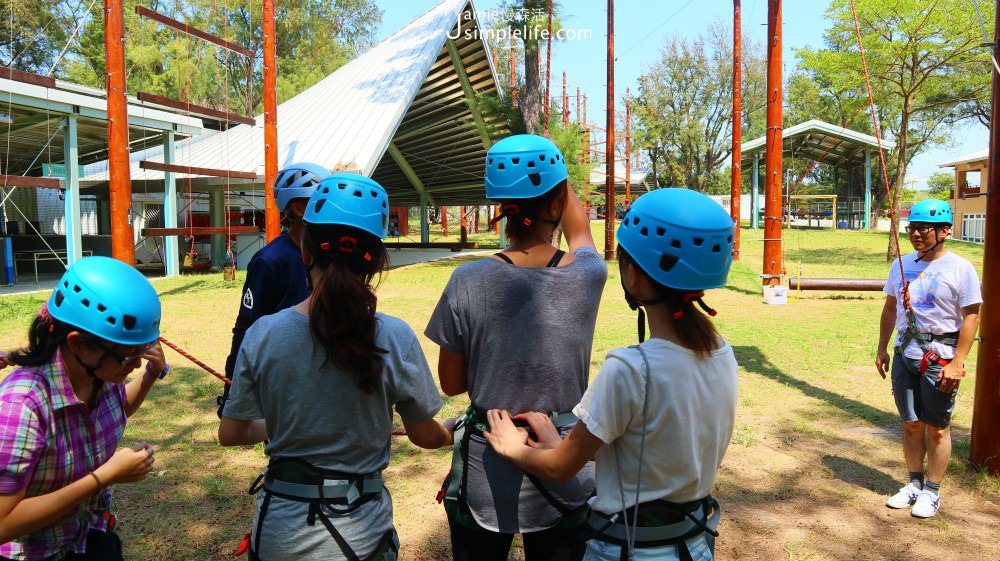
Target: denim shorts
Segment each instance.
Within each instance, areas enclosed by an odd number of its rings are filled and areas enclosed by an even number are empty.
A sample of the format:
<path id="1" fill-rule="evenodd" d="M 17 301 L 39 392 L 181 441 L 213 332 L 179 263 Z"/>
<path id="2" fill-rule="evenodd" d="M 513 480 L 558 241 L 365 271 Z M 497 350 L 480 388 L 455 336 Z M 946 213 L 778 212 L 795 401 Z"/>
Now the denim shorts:
<path id="1" fill-rule="evenodd" d="M 921 359 L 908 358 L 897 351 L 892 361 L 891 378 L 893 393 L 898 413 L 903 422 L 920 421 L 938 428 L 944 428 L 950 425 L 952 415 L 958 390 L 957 386 L 949 393 L 940 392 L 937 377 L 943 367 L 936 363 L 928 362 L 926 373 L 920 374 Z"/>
<path id="2" fill-rule="evenodd" d="M 621 561 L 621 546 L 596 539 L 592 539 L 587 542 L 587 548 L 582 561 Z M 680 557 L 677 544 L 657 547 L 645 548 L 634 548 L 634 561 L 679 561 Z M 713 560 L 713 554 L 706 541 L 704 533 L 690 539 L 686 542 L 692 561 L 709 561 Z"/>

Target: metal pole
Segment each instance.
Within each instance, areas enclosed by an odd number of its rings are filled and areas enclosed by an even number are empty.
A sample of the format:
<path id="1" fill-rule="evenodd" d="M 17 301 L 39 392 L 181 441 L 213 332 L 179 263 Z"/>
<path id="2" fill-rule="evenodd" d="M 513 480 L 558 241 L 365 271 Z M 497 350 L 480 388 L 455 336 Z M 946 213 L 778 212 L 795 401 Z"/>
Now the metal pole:
<path id="1" fill-rule="evenodd" d="M 131 221 L 132 198 L 128 149 L 128 132 L 125 67 L 123 8 L 122 0 L 105 0 L 105 39 L 106 79 L 109 159 L 109 191 L 111 220 L 112 256 L 130 265 L 135 266 L 134 249 L 134 239 Z"/>
<path id="2" fill-rule="evenodd" d="M 65 129 L 64 136 L 65 189 L 64 198 L 67 252 L 67 267 L 82 258 L 82 250 L 80 196 L 80 176 L 78 164 L 77 116 L 72 114 L 67 116 L 67 125 Z"/>
<path id="3" fill-rule="evenodd" d="M 582 122 L 581 119 L 581 102 L 580 89 L 581 88 L 577 87 L 576 94 L 576 121 L 578 124 Z"/>
<path id="4" fill-rule="evenodd" d="M 982 290 L 983 300 L 980 316 L 980 341 L 978 350 L 970 449 L 970 460 L 972 464 L 983 466 L 994 476 L 1000 476 L 1000 389 L 1000 312 L 998 308 L 998 264 L 1000 258 L 1000 209 L 1000 146 L 1000 76 L 994 70 L 992 74 L 992 94 L 990 120 L 989 161 L 986 180 L 987 189 L 986 218 L 985 222 Z M 990 53 L 996 55 L 996 45 L 1000 43 L 1000 26 L 995 31 L 994 46 Z M 1000 19 L 1000 3 L 997 3 L 995 16 Z"/>
<path id="5" fill-rule="evenodd" d="M 563 71 L 563 75 L 562 104 L 562 122 L 563 126 L 568 126 L 569 122 L 569 112 L 568 110 L 569 100 L 567 92 L 567 75 L 565 71 Z"/>
<path id="6" fill-rule="evenodd" d="M 630 165 L 631 143 L 631 125 L 630 102 L 630 89 L 626 87 L 626 107 L 625 156 L 625 187 L 626 191 L 625 204 L 627 209 L 630 205 L 631 201 L 631 193 L 630 188 L 631 182 Z"/>
<path id="7" fill-rule="evenodd" d="M 759 152 L 755 152 L 754 156 L 752 184 L 751 217 L 751 229 L 755 230 L 759 228 Z"/>
<path id="8" fill-rule="evenodd" d="M 263 80 L 264 84 L 264 120 L 265 200 L 265 214 L 266 240 L 269 242 L 280 235 L 280 212 L 276 205 L 273 188 L 278 169 L 277 157 L 276 98 L 276 73 L 274 0 L 263 0 L 263 16 L 262 21 L 264 38 L 263 42 L 264 58 Z"/>
<path id="9" fill-rule="evenodd" d="M 544 113 L 545 118 L 544 131 L 544 136 L 548 138 L 549 134 L 550 102 L 551 98 L 550 82 L 551 76 L 551 61 L 552 39 L 553 7 L 553 0 L 549 0 L 548 5 L 548 17 L 546 43 L 547 44 L 546 53 L 546 71 L 545 82 Z"/>
<path id="10" fill-rule="evenodd" d="M 741 46 L 741 5 L 740 0 L 734 0 L 733 90 L 733 105 L 732 122 L 733 126 L 732 143 L 731 186 L 731 216 L 735 224 L 733 235 L 733 254 L 734 260 L 739 260 L 740 256 L 741 184 L 741 143 L 742 121 L 742 87 L 741 64 L 742 51 Z"/>
<path id="11" fill-rule="evenodd" d="M 864 212 L 864 227 L 867 231 L 871 226 L 871 190 L 872 186 L 871 179 L 872 174 L 871 171 L 871 148 L 866 146 L 865 151 L 865 189 Z M 878 222 L 876 219 L 875 226 L 877 227 Z"/>
<path id="12" fill-rule="evenodd" d="M 516 88 L 517 84 L 516 77 L 516 70 L 517 70 L 513 36 L 511 36 L 509 40 L 509 58 L 510 76 L 511 98 L 511 102 L 513 106 L 517 106 L 517 95 Z"/>
<path id="13" fill-rule="evenodd" d="M 606 104 L 606 141 L 605 150 L 606 168 L 605 243 L 604 256 L 606 260 L 613 260 L 615 252 L 614 228 L 615 216 L 614 149 L 615 125 L 614 120 L 615 101 L 614 90 L 614 0 L 608 0 L 607 17 L 608 22 L 607 31 L 607 81 Z"/>
<path id="14" fill-rule="evenodd" d="M 782 103 L 783 96 L 782 85 L 782 71 L 781 0 L 768 0 L 768 50 L 766 127 L 765 196 L 763 275 L 763 285 L 776 285 L 780 283 L 783 268 L 782 255 Z"/>
<path id="15" fill-rule="evenodd" d="M 169 228 L 177 228 L 178 209 L 176 186 L 176 176 L 174 172 L 164 172 L 164 227 Z M 178 236 L 164 236 L 164 253 L 161 257 L 165 264 L 165 276 L 176 276 L 180 274 Z M 167 131 L 163 133 L 164 163 L 170 164 L 175 162 L 174 131 Z"/>

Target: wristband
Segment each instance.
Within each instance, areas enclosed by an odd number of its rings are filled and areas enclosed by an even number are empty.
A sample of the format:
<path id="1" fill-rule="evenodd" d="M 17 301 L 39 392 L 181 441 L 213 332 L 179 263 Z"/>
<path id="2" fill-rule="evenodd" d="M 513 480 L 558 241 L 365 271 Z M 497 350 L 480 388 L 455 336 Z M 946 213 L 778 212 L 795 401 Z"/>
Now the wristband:
<path id="1" fill-rule="evenodd" d="M 89 475 L 93 477 L 96 482 L 97 482 L 98 486 L 97 492 L 99 492 L 104 488 L 104 484 L 96 474 L 96 472 L 92 471 Z"/>
<path id="2" fill-rule="evenodd" d="M 145 374 L 150 375 L 155 375 L 156 379 L 161 380 L 166 377 L 170 369 L 169 364 L 165 364 L 163 369 L 159 374 L 154 373 L 151 369 L 151 363 L 147 362 L 146 367 Z"/>

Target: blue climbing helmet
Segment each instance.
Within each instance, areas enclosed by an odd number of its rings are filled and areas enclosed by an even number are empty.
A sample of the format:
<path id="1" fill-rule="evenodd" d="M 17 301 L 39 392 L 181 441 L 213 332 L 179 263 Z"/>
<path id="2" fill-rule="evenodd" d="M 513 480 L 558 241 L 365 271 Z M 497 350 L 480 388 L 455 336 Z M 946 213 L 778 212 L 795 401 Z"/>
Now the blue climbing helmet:
<path id="1" fill-rule="evenodd" d="M 527 199 L 540 196 L 568 178 L 568 171 L 565 159 L 556 145 L 546 138 L 536 135 L 523 134 L 508 137 L 494 144 L 487 153 L 485 183 L 487 198 L 494 200 Z"/>
<path id="2" fill-rule="evenodd" d="M 679 290 L 699 291 L 725 286 L 732 259 L 734 221 L 722 206 L 703 194 L 684 188 L 662 188 L 642 195 L 630 206 L 617 231 L 618 242 L 648 276 L 662 285 Z"/>
<path id="3" fill-rule="evenodd" d="M 909 217 L 909 222 L 913 223 L 917 222 L 935 224 L 953 224 L 953 213 L 949 204 L 943 200 L 935 199 L 927 199 L 916 203 L 910 210 Z"/>
<path id="4" fill-rule="evenodd" d="M 322 180 L 309 200 L 303 219 L 308 224 L 332 224 L 350 226 L 366 231 L 381 239 L 386 239 L 389 209 L 387 194 L 381 185 L 372 179 L 352 173 L 336 173 Z"/>
<path id="5" fill-rule="evenodd" d="M 104 340 L 124 345 L 143 345 L 155 341 L 160 334 L 161 305 L 155 290 L 146 278 L 133 267 L 113 258 L 101 256 L 92 256 L 74 262 L 61 278 L 48 302 L 47 308 L 50 315 L 57 320 L 88 332 Z"/>
<path id="6" fill-rule="evenodd" d="M 274 183 L 274 195 L 279 211 L 284 212 L 291 200 L 298 198 L 309 198 L 313 193 L 320 182 L 330 175 L 329 171 L 317 164 L 303 162 L 288 165 L 279 170 Z"/>

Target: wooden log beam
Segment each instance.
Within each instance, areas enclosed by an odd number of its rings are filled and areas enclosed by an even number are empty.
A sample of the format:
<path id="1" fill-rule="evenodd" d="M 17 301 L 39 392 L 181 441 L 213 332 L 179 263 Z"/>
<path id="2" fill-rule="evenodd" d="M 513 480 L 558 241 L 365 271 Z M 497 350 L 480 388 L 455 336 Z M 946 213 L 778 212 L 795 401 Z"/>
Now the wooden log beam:
<path id="1" fill-rule="evenodd" d="M 3 78 L 24 83 L 50 88 L 54 88 L 56 84 L 55 79 L 41 75 L 20 71 L 5 67 L 0 67 L 0 78 Z"/>
<path id="2" fill-rule="evenodd" d="M 188 25 L 142 6 L 136 6 L 135 12 L 142 17 L 146 17 L 165 25 L 202 39 L 252 59 L 254 55 L 251 51 L 240 46 Z"/>
<path id="3" fill-rule="evenodd" d="M 260 229 L 256 226 L 241 226 L 195 227 L 185 228 L 181 227 L 177 228 L 145 228 L 140 231 L 140 235 L 144 237 L 165 236 L 193 236 L 259 233 Z"/>
<path id="4" fill-rule="evenodd" d="M 140 168 L 158 171 L 181 173 L 196 175 L 253 180 L 257 178 L 256 173 L 231 170 L 226 170 L 209 168 L 193 167 L 176 164 L 168 164 L 144 160 L 139 162 Z"/>
<path id="5" fill-rule="evenodd" d="M 0 175 L 0 185 L 5 187 L 10 186 L 38 188 L 60 188 L 60 182 L 58 178 L 50 178 L 26 176 Z"/>
<path id="6" fill-rule="evenodd" d="M 841 291 L 882 291 L 885 284 L 885 279 L 862 279 L 840 278 L 803 278 L 791 277 L 789 280 L 789 286 L 791 290 L 818 290 Z"/>
<path id="7" fill-rule="evenodd" d="M 385 244 L 385 247 L 391 249 L 413 248 L 420 249 L 449 249 L 454 252 L 460 251 L 463 249 L 479 249 L 479 242 L 431 242 L 427 243 L 419 242 L 390 242 Z"/>
<path id="8" fill-rule="evenodd" d="M 218 118 L 227 121 L 237 122 L 242 124 L 255 125 L 255 119 L 238 114 L 222 111 L 191 103 L 160 96 L 146 92 L 139 92 L 136 97 L 141 101 L 152 103 L 196 114 Z"/>

